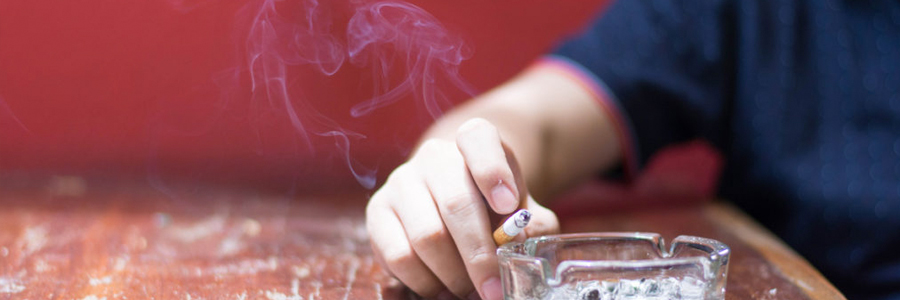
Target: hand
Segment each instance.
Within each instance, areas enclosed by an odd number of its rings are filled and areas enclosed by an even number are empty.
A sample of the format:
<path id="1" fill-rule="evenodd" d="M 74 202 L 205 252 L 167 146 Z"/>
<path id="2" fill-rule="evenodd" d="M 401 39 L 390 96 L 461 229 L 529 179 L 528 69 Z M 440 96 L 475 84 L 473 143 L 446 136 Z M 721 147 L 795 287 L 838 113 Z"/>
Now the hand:
<path id="1" fill-rule="evenodd" d="M 382 188 L 373 195 L 367 207 L 367 226 L 375 255 L 391 273 L 419 295 L 426 297 L 449 298 L 454 296 L 471 299 L 480 297 L 486 300 L 502 299 L 502 291 L 495 245 L 491 233 L 500 216 L 512 213 L 521 206 L 530 210 L 533 214 L 531 222 L 524 231 L 524 236 L 535 236 L 558 232 L 558 220 L 553 212 L 541 206 L 529 196 L 519 167 L 512 153 L 503 143 L 496 127 L 484 119 L 475 118 L 459 126 L 455 143 L 438 139 L 426 140 L 412 157 L 392 173 Z M 520 234 L 517 239 L 526 238 Z"/>

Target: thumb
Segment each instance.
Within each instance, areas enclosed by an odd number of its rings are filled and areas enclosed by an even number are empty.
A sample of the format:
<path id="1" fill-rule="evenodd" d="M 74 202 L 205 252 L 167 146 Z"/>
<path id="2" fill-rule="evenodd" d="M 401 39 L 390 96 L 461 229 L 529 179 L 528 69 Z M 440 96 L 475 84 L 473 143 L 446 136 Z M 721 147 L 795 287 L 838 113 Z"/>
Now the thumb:
<path id="1" fill-rule="evenodd" d="M 530 221 L 525 228 L 523 234 L 518 235 L 516 240 L 534 237 L 559 233 L 559 222 L 555 213 L 549 209 L 536 202 L 531 195 L 528 195 L 524 208 L 528 209 L 532 216 Z"/>

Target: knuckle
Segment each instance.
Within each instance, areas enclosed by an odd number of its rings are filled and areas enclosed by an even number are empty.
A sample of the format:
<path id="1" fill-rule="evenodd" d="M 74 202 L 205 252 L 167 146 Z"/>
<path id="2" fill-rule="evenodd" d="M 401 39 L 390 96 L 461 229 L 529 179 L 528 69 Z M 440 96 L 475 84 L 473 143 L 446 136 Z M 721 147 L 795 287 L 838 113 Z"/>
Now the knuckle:
<path id="1" fill-rule="evenodd" d="M 491 130 L 496 131 L 496 127 L 491 123 L 485 119 L 481 118 L 473 118 L 461 124 L 458 130 L 458 134 L 461 135 L 470 132 L 478 130 Z"/>
<path id="2" fill-rule="evenodd" d="M 383 204 L 385 200 L 384 191 L 380 190 L 373 194 L 369 200 L 366 206 L 366 213 L 367 217 L 374 215 L 377 211 L 377 209 L 380 209 Z"/>
<path id="3" fill-rule="evenodd" d="M 417 294 L 423 297 L 431 298 L 437 295 L 442 289 L 442 284 L 438 281 L 430 277 L 420 276 L 417 280 L 418 282 L 409 284 L 411 289 Z"/>
<path id="4" fill-rule="evenodd" d="M 404 249 L 391 249 L 384 252 L 382 258 L 388 269 L 395 275 L 399 274 L 402 281 L 411 289 L 416 293 L 422 296 L 429 297 L 436 295 L 442 287 L 442 284 L 433 276 L 425 270 L 416 268 L 417 265 L 421 264 L 418 257 L 413 250 L 408 248 Z"/>
<path id="5" fill-rule="evenodd" d="M 391 270 L 400 269 L 408 269 L 412 265 L 413 265 L 418 258 L 411 249 L 398 249 L 386 249 L 382 251 L 382 255 L 385 262 Z"/>
<path id="6" fill-rule="evenodd" d="M 447 214 L 455 216 L 462 216 L 473 215 L 480 211 L 481 199 L 481 195 L 474 192 L 466 192 L 457 194 L 441 199 L 437 199 L 438 205 L 443 208 L 444 212 Z"/>
<path id="7" fill-rule="evenodd" d="M 419 147 L 419 153 L 433 153 L 442 151 L 448 146 L 448 142 L 440 139 L 433 138 L 429 138 L 422 143 Z"/>
<path id="8" fill-rule="evenodd" d="M 492 250 L 488 247 L 484 245 L 480 245 L 474 247 L 469 251 L 465 254 L 463 254 L 465 262 L 470 266 L 482 266 L 490 263 L 495 260 L 494 254 Z"/>
<path id="9" fill-rule="evenodd" d="M 470 172 L 476 179 L 488 181 L 494 183 L 508 176 L 512 177 L 511 176 L 511 170 L 504 164 L 497 162 L 487 163 L 474 165 L 469 167 Z"/>
<path id="10" fill-rule="evenodd" d="M 369 236 L 371 237 L 375 236 L 375 231 L 379 226 L 376 225 L 380 222 L 386 217 L 385 211 L 389 209 L 385 205 L 381 197 L 377 197 L 373 196 L 367 204 L 365 208 L 365 218 L 366 226 Z"/>
<path id="11" fill-rule="evenodd" d="M 398 167 L 390 174 L 386 180 L 385 186 L 382 189 L 393 187 L 394 185 L 401 184 L 400 182 L 404 181 L 410 174 L 410 167 L 408 167 L 408 164 L 403 164 Z"/>
<path id="12" fill-rule="evenodd" d="M 414 248 L 421 249 L 428 249 L 431 247 L 439 246 L 447 238 L 448 234 L 445 228 L 441 225 L 428 225 L 424 226 L 420 226 L 415 232 L 410 234 L 410 242 Z"/>
<path id="13" fill-rule="evenodd" d="M 457 149 L 456 145 L 448 141 L 437 139 L 429 139 L 422 143 L 419 147 L 413 159 L 407 163 L 409 168 L 416 168 L 419 172 L 428 173 L 428 171 L 436 167 L 456 164 L 462 161 L 462 156 Z"/>
<path id="14" fill-rule="evenodd" d="M 396 198 L 397 193 L 396 190 L 399 183 L 395 180 L 392 182 L 388 182 L 371 196 L 365 207 L 365 212 L 367 219 L 372 218 L 383 218 L 392 210 L 393 202 Z"/>
<path id="15" fill-rule="evenodd" d="M 467 295 L 471 293 L 474 289 L 474 285 L 471 279 L 468 274 L 466 269 L 464 265 L 459 265 L 452 274 L 446 275 L 443 282 L 448 289 L 455 294 L 460 295 Z"/>
<path id="16" fill-rule="evenodd" d="M 448 289 L 452 292 L 457 295 L 467 295 L 473 292 L 475 289 L 471 279 L 469 278 L 467 274 L 463 273 L 451 280 L 447 285 Z"/>

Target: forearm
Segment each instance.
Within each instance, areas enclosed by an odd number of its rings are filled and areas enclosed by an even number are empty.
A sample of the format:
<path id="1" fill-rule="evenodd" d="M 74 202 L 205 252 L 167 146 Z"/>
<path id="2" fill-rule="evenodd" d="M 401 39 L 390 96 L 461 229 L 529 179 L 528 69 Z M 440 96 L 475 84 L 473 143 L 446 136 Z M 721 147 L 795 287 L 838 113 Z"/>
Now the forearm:
<path id="1" fill-rule="evenodd" d="M 423 140 L 434 138 L 453 140 L 460 124 L 472 118 L 483 118 L 496 125 L 504 142 L 515 154 L 532 195 L 538 200 L 542 200 L 592 174 L 610 167 L 617 163 L 621 155 L 612 124 L 591 93 L 571 78 L 546 68 L 534 68 L 495 89 L 460 106 L 437 121 L 423 136 Z"/>

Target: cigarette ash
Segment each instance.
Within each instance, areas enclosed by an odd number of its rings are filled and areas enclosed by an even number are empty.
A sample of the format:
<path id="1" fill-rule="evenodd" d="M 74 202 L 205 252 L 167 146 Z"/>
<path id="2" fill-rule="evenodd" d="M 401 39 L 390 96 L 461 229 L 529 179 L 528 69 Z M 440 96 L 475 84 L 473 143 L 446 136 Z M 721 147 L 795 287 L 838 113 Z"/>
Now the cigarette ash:
<path id="1" fill-rule="evenodd" d="M 671 299 L 692 300 L 703 300 L 707 285 L 701 280 L 691 277 L 687 277 L 680 279 L 669 277 L 661 278 L 644 278 L 636 280 L 625 279 L 606 281 L 584 281 L 553 288 L 541 299 L 546 300 L 638 300 L 667 300 Z"/>

